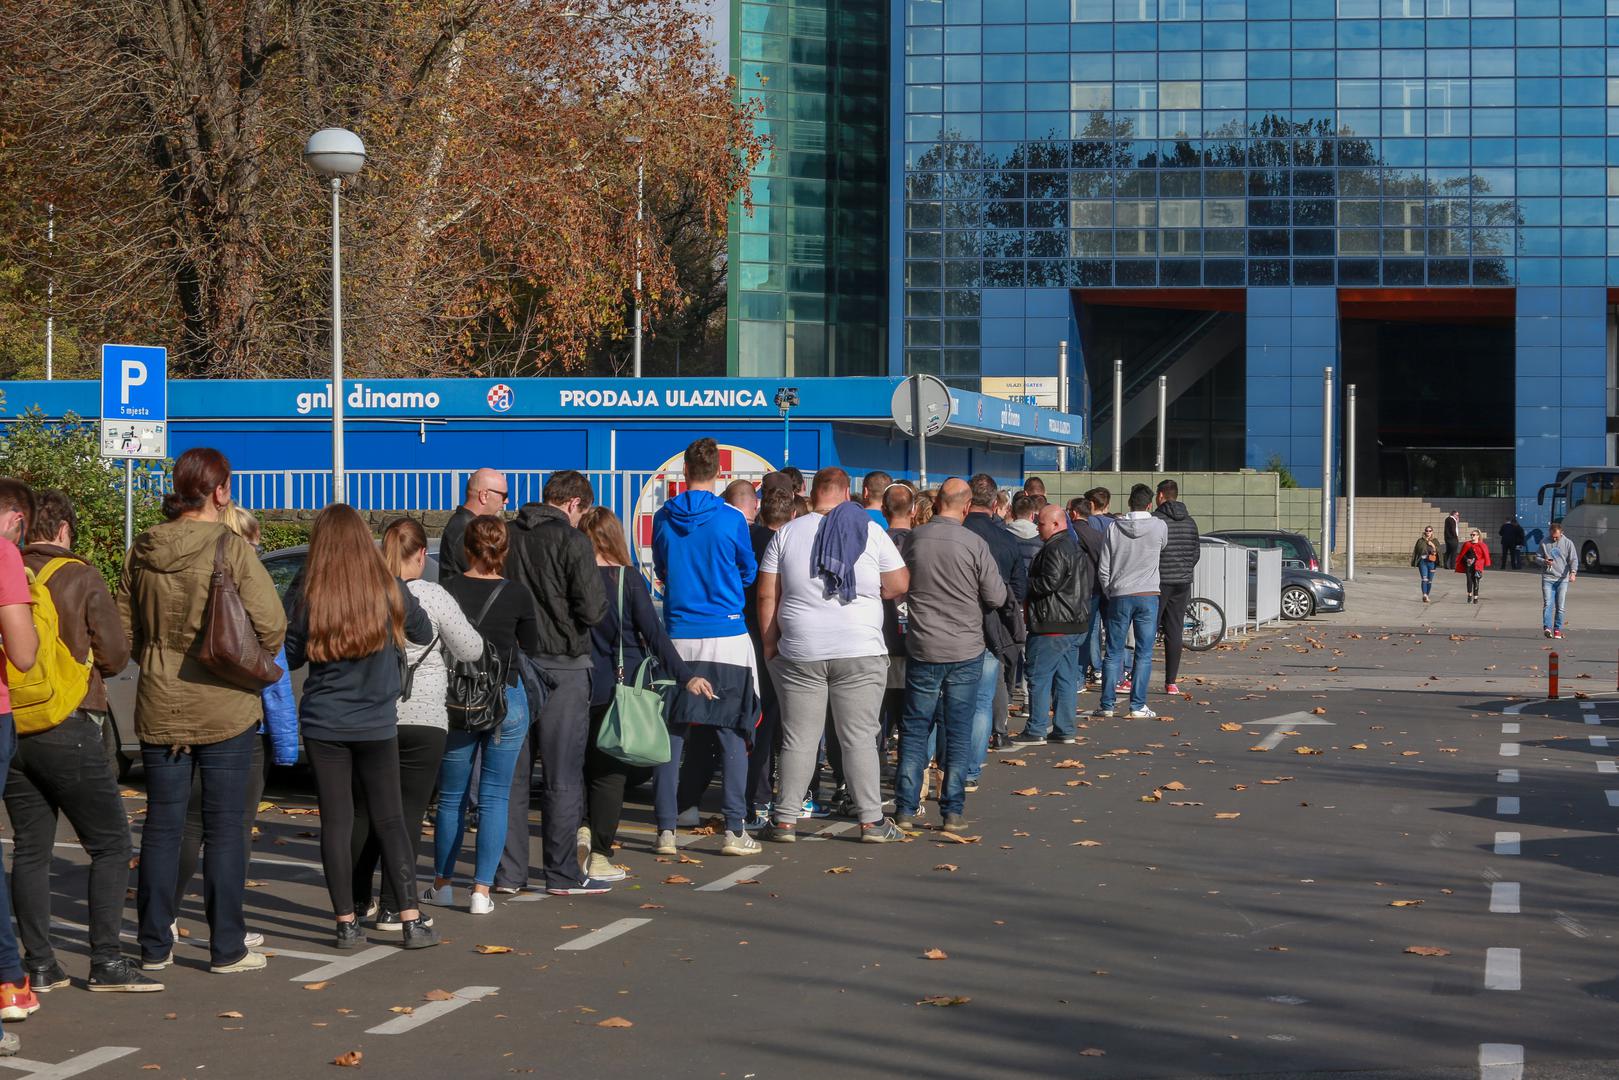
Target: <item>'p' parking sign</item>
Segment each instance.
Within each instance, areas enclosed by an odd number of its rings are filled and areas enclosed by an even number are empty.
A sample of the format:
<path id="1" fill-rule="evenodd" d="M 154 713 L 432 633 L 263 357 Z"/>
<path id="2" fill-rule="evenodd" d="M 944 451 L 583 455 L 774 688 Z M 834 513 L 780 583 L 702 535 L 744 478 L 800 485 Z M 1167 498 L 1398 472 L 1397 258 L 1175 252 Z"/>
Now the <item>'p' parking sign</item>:
<path id="1" fill-rule="evenodd" d="M 110 458 L 163 458 L 167 456 L 167 404 L 166 349 L 162 347 L 122 345 L 102 345 L 101 409 L 101 454 Z"/>

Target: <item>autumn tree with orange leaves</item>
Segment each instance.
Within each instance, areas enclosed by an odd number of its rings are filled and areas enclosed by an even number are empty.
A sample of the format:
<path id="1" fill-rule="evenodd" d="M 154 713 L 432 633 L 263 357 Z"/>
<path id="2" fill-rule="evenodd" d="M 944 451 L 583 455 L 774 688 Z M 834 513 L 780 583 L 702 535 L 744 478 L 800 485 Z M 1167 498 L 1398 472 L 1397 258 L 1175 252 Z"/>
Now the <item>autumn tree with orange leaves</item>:
<path id="1" fill-rule="evenodd" d="M 328 192 L 300 161 L 303 141 L 321 126 L 348 126 L 367 143 L 367 167 L 343 194 L 345 353 L 355 375 L 545 374 L 576 368 L 590 347 L 627 331 L 624 305 L 636 263 L 635 172 L 645 161 L 648 207 L 679 206 L 704 228 L 723 232 L 726 206 L 764 150 L 703 41 L 703 15 L 678 0 L 11 0 L 0 34 L 0 269 L 55 283 L 54 312 L 85 341 L 132 340 L 169 344 L 176 373 L 193 377 L 303 376 L 323 372 L 329 347 Z M 685 303 L 661 229 L 646 227 L 640 257 L 649 323 L 677 314 Z M 55 244 L 43 242 L 46 204 L 55 205 Z"/>

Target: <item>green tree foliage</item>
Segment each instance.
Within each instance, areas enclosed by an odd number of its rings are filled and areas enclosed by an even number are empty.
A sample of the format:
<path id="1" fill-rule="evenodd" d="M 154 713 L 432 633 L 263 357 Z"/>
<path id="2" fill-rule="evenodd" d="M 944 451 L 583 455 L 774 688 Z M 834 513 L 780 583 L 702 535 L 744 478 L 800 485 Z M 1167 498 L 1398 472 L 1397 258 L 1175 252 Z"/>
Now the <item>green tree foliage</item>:
<path id="1" fill-rule="evenodd" d="M 65 491 L 73 499 L 79 516 L 75 551 L 97 567 L 111 585 L 115 586 L 124 562 L 124 473 L 121 463 L 100 457 L 97 426 L 69 412 L 60 423 L 48 422 L 37 408 L 31 408 L 7 429 L 0 441 L 0 473 L 22 480 L 36 490 L 53 488 Z M 163 520 L 160 497 L 154 488 L 138 485 L 134 500 L 136 533 Z M 146 463 L 136 463 L 137 477 Z"/>

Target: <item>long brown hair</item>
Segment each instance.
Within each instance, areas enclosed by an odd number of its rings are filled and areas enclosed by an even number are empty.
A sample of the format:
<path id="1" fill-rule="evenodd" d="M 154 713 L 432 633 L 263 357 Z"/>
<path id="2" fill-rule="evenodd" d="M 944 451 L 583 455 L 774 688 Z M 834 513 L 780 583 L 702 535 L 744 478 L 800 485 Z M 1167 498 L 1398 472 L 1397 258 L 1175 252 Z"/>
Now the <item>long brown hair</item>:
<path id="1" fill-rule="evenodd" d="M 401 649 L 405 645 L 403 600 L 395 577 L 387 568 L 362 517 L 351 506 L 337 502 L 320 511 L 313 524 L 306 566 L 302 603 L 307 617 L 307 656 L 311 661 L 324 662 L 358 659 L 377 653 L 391 641 Z"/>
<path id="2" fill-rule="evenodd" d="M 596 554 L 617 566 L 631 566 L 631 559 L 623 529 L 619 519 L 611 510 L 604 506 L 596 506 L 587 511 L 581 518 L 579 528 L 590 539 Z"/>
<path id="3" fill-rule="evenodd" d="M 389 523 L 384 532 L 382 544 L 383 559 L 389 573 L 396 577 L 403 577 L 403 563 L 427 547 L 427 540 L 424 528 L 418 521 L 407 517 L 401 517 Z"/>
<path id="4" fill-rule="evenodd" d="M 217 488 L 229 482 L 232 473 L 228 460 L 215 448 L 197 447 L 186 451 L 177 459 L 172 474 L 172 491 L 163 498 L 163 511 L 167 519 L 174 520 L 183 513 L 202 509 Z"/>

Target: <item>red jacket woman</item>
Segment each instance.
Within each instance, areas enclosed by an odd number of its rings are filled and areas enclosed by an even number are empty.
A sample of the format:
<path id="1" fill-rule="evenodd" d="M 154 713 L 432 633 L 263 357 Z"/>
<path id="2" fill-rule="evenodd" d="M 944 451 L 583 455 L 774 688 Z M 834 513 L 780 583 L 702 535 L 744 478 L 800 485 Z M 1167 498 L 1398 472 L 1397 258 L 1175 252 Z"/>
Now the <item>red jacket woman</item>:
<path id="1" fill-rule="evenodd" d="M 1475 529 L 1470 531 L 1469 539 L 1460 549 L 1454 568 L 1456 572 L 1466 574 L 1467 602 L 1471 604 L 1479 604 L 1479 588 L 1483 570 L 1491 565 L 1490 555 L 1479 531 Z"/>

